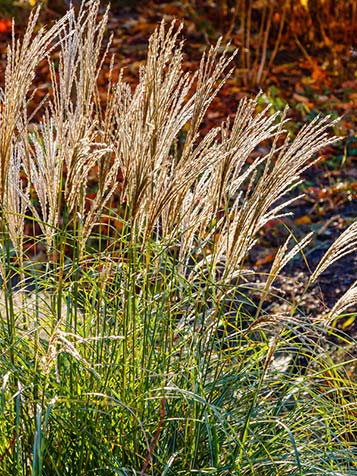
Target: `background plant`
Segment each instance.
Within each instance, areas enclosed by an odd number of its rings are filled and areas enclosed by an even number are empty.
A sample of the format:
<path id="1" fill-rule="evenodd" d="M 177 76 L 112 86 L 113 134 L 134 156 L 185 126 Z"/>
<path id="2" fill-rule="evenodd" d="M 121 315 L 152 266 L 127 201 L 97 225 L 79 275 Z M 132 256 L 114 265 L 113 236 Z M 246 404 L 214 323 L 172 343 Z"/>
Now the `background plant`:
<path id="1" fill-rule="evenodd" d="M 305 0 L 296 1 L 286 0 L 259 1 L 253 0 L 223 0 L 212 2 L 188 0 L 184 2 L 189 19 L 195 18 L 196 28 L 209 38 L 214 37 L 220 31 L 228 40 L 233 38 L 235 43 L 240 49 L 240 65 L 241 77 L 245 86 L 252 90 L 270 83 L 270 76 L 274 63 L 289 63 L 291 55 L 305 57 L 313 69 L 317 65 L 316 58 L 309 55 L 309 51 L 319 49 L 324 59 L 341 43 L 341 36 L 345 45 L 354 46 L 355 38 L 357 13 L 355 1 Z M 338 54 L 332 53 L 336 62 Z"/>
<path id="2" fill-rule="evenodd" d="M 320 147 L 337 141 L 329 135 L 330 121 L 318 118 L 300 131 L 292 143 L 284 133 L 285 114 L 256 113 L 258 99 L 240 101 L 236 115 L 202 137 L 199 129 L 208 108 L 228 75 L 233 56 L 219 42 L 204 55 L 196 74 L 183 73 L 180 26 L 161 24 L 149 41 L 147 62 L 133 91 L 121 75 L 116 83 L 110 76 L 105 104 L 98 97 L 97 82 L 108 46 L 105 42 L 106 12 L 99 16 L 99 2 L 93 1 L 76 13 L 72 10 L 47 33 L 35 31 L 37 12 L 31 18 L 24 39 L 9 46 L 7 74 L 1 96 L 1 145 L 2 199 L 1 272 L 2 282 L 0 374 L 1 378 L 0 467 L 4 474 L 24 475 L 151 474 L 353 474 L 356 468 L 354 383 L 349 379 L 344 363 L 334 362 L 326 346 L 330 322 L 356 302 L 355 284 L 320 321 L 301 314 L 294 303 L 272 313 L 268 298 L 285 303 L 275 283 L 285 265 L 308 245 L 310 236 L 295 244 L 291 238 L 281 245 L 268 275 L 259 277 L 245 267 L 245 259 L 266 222 L 283 214 L 291 201 L 289 193 Z M 49 56 L 52 78 L 51 93 L 44 105 L 41 122 L 33 124 L 27 113 L 28 91 L 35 66 L 45 55 L 55 51 L 55 61 Z M 311 283 L 338 257 L 356 251 L 356 228 L 353 224 L 331 247 L 311 277 Z M 268 154 L 252 161 L 250 155 L 263 140 L 272 142 Z M 97 180 L 96 196 L 89 195 L 93 173 Z"/>

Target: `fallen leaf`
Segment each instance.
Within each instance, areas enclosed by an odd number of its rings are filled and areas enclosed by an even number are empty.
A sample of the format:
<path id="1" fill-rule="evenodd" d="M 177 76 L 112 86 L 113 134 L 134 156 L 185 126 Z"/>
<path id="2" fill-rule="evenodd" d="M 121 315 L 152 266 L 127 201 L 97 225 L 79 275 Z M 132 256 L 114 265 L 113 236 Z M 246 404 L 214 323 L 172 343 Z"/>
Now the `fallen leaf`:
<path id="1" fill-rule="evenodd" d="M 1 33 L 5 34 L 10 32 L 12 28 L 12 22 L 10 19 L 6 19 L 2 18 L 0 20 L 0 33 Z"/>
<path id="2" fill-rule="evenodd" d="M 267 264 L 273 261 L 275 257 L 275 253 L 273 252 L 271 252 L 264 257 L 259 259 L 255 262 L 255 266 L 257 267 L 261 266 L 265 264 Z"/>
<path id="3" fill-rule="evenodd" d="M 310 216 L 306 215 L 303 216 L 295 219 L 294 222 L 297 225 L 303 225 L 310 224 L 312 221 Z"/>
<path id="4" fill-rule="evenodd" d="M 309 99 L 307 97 L 300 94 L 294 93 L 293 95 L 293 99 L 298 102 L 308 103 L 309 101 Z"/>

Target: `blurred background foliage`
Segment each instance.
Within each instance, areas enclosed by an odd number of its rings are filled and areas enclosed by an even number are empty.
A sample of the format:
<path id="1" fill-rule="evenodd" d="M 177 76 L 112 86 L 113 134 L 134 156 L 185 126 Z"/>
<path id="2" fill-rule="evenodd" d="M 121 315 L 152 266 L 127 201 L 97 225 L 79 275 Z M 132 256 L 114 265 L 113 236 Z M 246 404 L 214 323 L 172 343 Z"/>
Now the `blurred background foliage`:
<path id="1" fill-rule="evenodd" d="M 122 10 L 128 7 L 132 10 L 136 8 L 146 9 L 149 16 L 151 11 L 161 11 L 163 17 L 172 15 L 195 23 L 197 31 L 210 41 L 221 35 L 240 49 L 242 78 L 245 85 L 259 87 L 265 84 L 268 75 L 274 63 L 287 63 L 295 47 L 311 64 L 311 59 L 308 52 L 310 47 L 319 49 L 319 54 L 323 57 L 332 54 L 335 62 L 339 62 L 343 47 L 356 48 L 357 36 L 357 0 L 202 0 L 163 1 L 155 0 L 111 0 L 111 9 L 120 15 Z M 17 21 L 26 20 L 29 10 L 37 4 L 43 5 L 43 14 L 48 17 L 62 14 L 72 2 L 78 8 L 82 2 L 77 0 L 17 0 L 0 0 L 0 17 L 7 18 L 14 16 Z M 5 29 L 4 24 L 0 25 L 0 32 Z M 108 2 L 104 0 L 102 2 L 104 7 Z"/>

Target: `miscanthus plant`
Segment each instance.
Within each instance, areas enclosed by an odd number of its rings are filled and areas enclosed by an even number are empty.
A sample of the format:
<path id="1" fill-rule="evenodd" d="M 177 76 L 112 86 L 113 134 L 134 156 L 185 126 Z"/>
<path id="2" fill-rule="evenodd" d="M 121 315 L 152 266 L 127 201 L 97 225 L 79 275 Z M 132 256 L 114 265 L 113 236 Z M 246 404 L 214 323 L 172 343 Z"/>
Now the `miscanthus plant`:
<path id="1" fill-rule="evenodd" d="M 121 74 L 116 82 L 109 77 L 105 99 L 96 86 L 109 47 L 106 35 L 107 11 L 98 16 L 99 2 L 91 1 L 76 14 L 72 10 L 48 30 L 36 28 L 38 11 L 31 16 L 24 38 L 9 43 L 4 84 L 0 96 L 1 299 L 0 304 L 0 474 L 16 476 L 113 475 L 345 475 L 357 472 L 355 384 L 349 380 L 344 362 L 334 362 L 325 343 L 333 321 L 357 301 L 356 283 L 322 318 L 304 315 L 280 296 L 277 281 L 285 265 L 309 244 L 310 235 L 297 244 L 293 239 L 283 242 L 267 275 L 258 276 L 244 264 L 265 223 L 285 213 L 293 189 L 318 149 L 337 140 L 329 135 L 330 121 L 319 118 L 303 127 L 292 142 L 285 136 L 285 117 L 256 111 L 257 100 L 240 100 L 235 115 L 203 136 L 199 131 L 206 112 L 233 65 L 233 55 L 219 43 L 204 54 L 196 74 L 183 73 L 180 26 L 161 24 L 150 39 L 147 60 L 134 89 L 125 83 Z M 49 96 L 41 106 L 42 119 L 35 123 L 28 111 L 36 65 L 47 57 L 52 80 Z M 336 259 L 357 249 L 357 225 L 352 225 L 331 247 L 312 274 L 310 284 Z M 251 161 L 251 154 L 262 141 L 271 143 L 270 153 Z M 283 304 L 279 313 L 268 307 L 272 297 Z"/>

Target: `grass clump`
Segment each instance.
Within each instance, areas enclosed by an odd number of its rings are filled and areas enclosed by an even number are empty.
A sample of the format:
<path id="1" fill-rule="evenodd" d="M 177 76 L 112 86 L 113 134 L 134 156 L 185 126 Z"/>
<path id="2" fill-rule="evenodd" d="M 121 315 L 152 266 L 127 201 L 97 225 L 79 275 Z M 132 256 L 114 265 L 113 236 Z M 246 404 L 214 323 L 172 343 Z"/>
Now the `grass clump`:
<path id="1" fill-rule="evenodd" d="M 289 240 L 280 247 L 269 274 L 259 279 L 245 267 L 246 257 L 267 221 L 280 216 L 291 200 L 288 195 L 319 148 L 337 140 L 328 135 L 329 121 L 320 118 L 303 128 L 292 142 L 284 138 L 284 114 L 255 113 L 257 100 L 242 100 L 235 117 L 201 137 L 200 126 L 208 107 L 224 81 L 233 58 L 219 43 L 203 56 L 198 72 L 192 75 L 182 72 L 182 44 L 178 39 L 181 27 L 160 25 L 150 39 L 147 63 L 141 70 L 138 85 L 133 92 L 120 75 L 118 82 L 109 80 L 104 106 L 96 85 L 102 66 L 107 11 L 98 19 L 99 2 L 92 1 L 77 14 L 72 10 L 49 30 L 35 32 L 37 12 L 30 19 L 24 39 L 9 46 L 5 84 L 1 92 L 0 153 L 2 299 L 0 325 L 1 355 L 0 467 L 3 475 L 153 475 L 206 474 L 223 475 L 354 474 L 356 470 L 354 383 L 348 379 L 344 364 L 333 362 L 324 345 L 332 320 L 356 301 L 355 286 L 320 321 L 298 314 L 295 305 L 273 314 L 266 304 L 273 292 L 280 299 L 274 284 L 285 265 L 309 243 L 310 235 L 293 247 Z M 37 63 L 48 55 L 53 80 L 41 120 L 35 124 L 28 115 L 29 91 Z M 328 252 L 310 279 L 312 283 L 335 258 L 356 250 L 356 230 L 353 224 Z M 252 161 L 249 155 L 265 140 L 272 141 L 268 155 Z M 96 196 L 88 195 L 94 174 L 97 185 Z"/>

